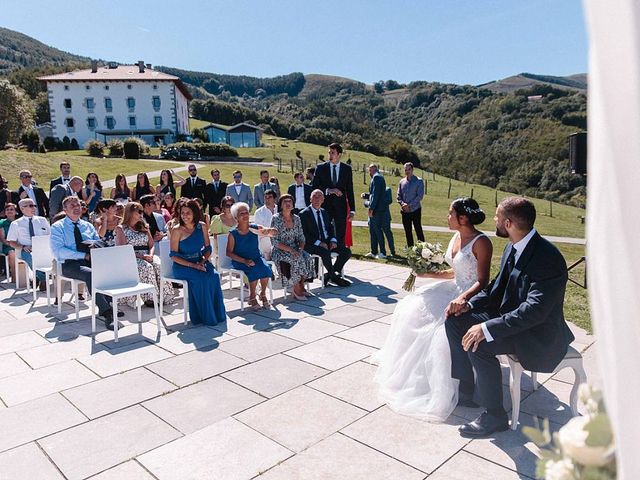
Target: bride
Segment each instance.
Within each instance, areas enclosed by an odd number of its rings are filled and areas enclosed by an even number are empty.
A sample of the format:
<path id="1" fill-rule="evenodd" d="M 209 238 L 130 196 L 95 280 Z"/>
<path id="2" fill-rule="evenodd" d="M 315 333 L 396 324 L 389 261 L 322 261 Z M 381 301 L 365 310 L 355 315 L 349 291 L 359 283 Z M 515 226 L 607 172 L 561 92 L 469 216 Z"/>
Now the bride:
<path id="1" fill-rule="evenodd" d="M 375 376 L 381 398 L 396 412 L 432 421 L 444 421 L 458 404 L 458 381 L 451 378 L 451 363 L 450 352 L 444 326 L 446 315 L 453 313 L 488 284 L 492 252 L 492 242 L 474 226 L 484 222 L 485 215 L 476 201 L 470 198 L 462 198 L 454 201 L 449 208 L 448 227 L 456 231 L 449 243 L 445 257 L 451 269 L 432 274 L 419 275 L 419 277 L 434 279 L 400 301 L 394 312 L 391 327 L 383 348 L 372 357 L 379 366 Z M 471 397 L 460 398 L 460 405 L 472 406 Z"/>

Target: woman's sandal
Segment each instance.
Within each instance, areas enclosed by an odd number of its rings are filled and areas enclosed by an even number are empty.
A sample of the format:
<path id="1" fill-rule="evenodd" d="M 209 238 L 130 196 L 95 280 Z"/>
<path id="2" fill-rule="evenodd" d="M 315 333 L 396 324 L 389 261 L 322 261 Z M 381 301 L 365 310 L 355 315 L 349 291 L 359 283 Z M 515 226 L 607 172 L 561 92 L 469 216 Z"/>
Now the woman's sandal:
<path id="1" fill-rule="evenodd" d="M 267 308 L 267 309 L 271 307 L 271 305 L 266 295 L 261 295 L 260 298 L 263 308 Z"/>
<path id="2" fill-rule="evenodd" d="M 249 298 L 248 300 L 248 304 L 251 309 L 255 310 L 260 308 L 259 304 L 256 298 L 255 297 L 253 298 Z"/>

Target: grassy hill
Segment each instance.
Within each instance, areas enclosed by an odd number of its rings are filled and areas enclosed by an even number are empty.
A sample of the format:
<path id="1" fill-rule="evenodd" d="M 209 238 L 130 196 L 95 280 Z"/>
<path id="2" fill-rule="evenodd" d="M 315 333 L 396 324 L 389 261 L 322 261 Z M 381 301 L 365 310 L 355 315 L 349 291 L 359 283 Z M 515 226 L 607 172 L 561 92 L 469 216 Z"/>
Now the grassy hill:
<path id="1" fill-rule="evenodd" d="M 509 77 L 480 85 L 479 86 L 493 91 L 497 93 L 510 93 L 522 89 L 527 89 L 544 85 L 564 89 L 586 93 L 587 87 L 587 74 L 579 74 L 563 77 L 538 75 L 527 73 L 522 73 Z"/>

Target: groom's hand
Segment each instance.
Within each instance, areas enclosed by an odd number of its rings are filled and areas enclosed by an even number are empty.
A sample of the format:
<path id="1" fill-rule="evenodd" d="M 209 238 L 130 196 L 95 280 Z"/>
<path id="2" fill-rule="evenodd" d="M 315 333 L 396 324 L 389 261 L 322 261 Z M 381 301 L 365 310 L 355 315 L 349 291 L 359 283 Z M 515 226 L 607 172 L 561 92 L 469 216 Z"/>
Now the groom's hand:
<path id="1" fill-rule="evenodd" d="M 471 326 L 467 332 L 464 336 L 462 340 L 462 344 L 464 351 L 469 351 L 470 348 L 474 352 L 477 350 L 478 346 L 485 338 L 484 333 L 480 324 Z"/>

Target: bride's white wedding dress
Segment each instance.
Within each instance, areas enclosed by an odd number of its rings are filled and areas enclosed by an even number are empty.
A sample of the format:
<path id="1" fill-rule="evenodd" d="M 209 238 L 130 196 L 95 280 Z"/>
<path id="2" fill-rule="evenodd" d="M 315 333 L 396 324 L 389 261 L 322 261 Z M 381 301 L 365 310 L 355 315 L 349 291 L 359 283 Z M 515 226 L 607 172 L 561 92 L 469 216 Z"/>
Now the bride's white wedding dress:
<path id="1" fill-rule="evenodd" d="M 458 396 L 458 380 L 451 379 L 451 364 L 450 351 L 444 325 L 444 310 L 450 302 L 472 286 L 477 280 L 477 262 L 471 247 L 482 234 L 477 236 L 465 246 L 452 258 L 453 245 L 460 236 L 457 232 L 449 243 L 445 256 L 447 263 L 452 266 L 455 274 L 455 280 L 433 280 L 400 301 L 394 312 L 390 330 L 383 348 L 372 357 L 379 366 L 374 379 L 380 385 L 379 396 L 396 412 L 421 418 L 431 421 L 444 421 L 456 407 Z"/>

